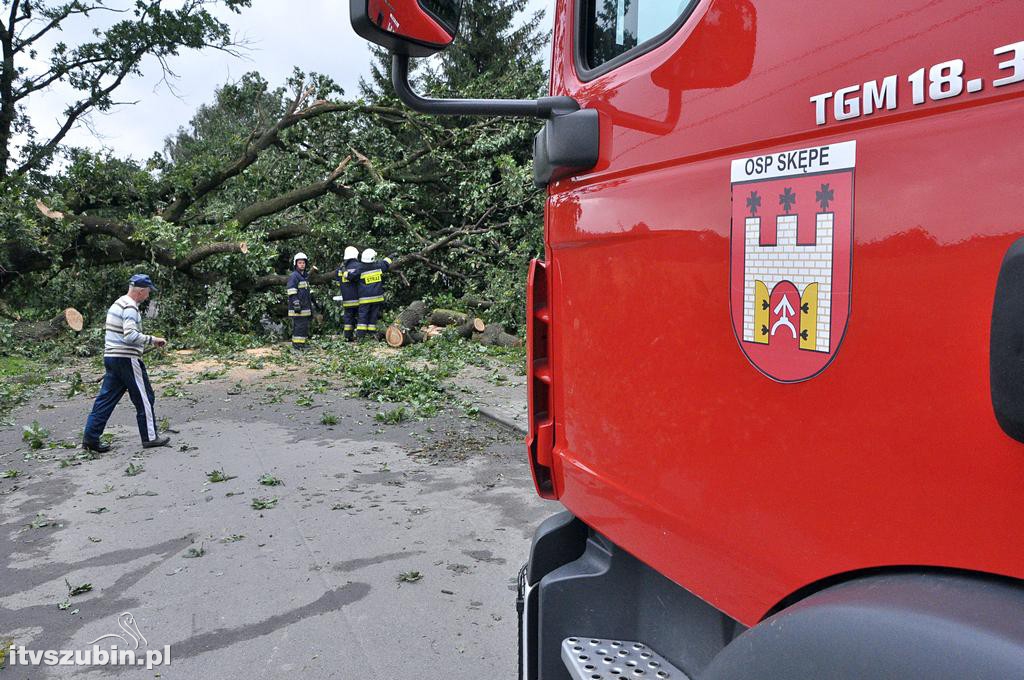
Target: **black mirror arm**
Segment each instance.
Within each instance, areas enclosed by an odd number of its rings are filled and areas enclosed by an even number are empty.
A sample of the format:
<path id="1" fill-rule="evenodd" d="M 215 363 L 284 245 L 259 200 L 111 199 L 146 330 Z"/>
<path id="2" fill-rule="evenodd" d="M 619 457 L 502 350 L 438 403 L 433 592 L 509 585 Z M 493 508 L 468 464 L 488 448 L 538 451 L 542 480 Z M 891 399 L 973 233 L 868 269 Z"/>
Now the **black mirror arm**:
<path id="1" fill-rule="evenodd" d="M 530 100 L 476 99 L 438 99 L 424 97 L 413 91 L 409 79 L 409 55 L 393 54 L 392 83 L 399 100 L 415 111 L 429 114 L 444 115 L 500 116 L 548 119 L 578 111 L 581 107 L 573 98 L 564 96 L 546 97 Z"/>

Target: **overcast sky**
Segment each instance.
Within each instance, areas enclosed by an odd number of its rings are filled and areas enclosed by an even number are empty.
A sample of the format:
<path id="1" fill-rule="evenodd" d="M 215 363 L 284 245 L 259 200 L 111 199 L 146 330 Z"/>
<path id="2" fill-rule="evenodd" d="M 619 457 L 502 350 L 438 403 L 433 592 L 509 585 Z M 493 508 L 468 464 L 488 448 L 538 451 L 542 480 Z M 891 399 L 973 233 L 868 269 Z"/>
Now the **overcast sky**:
<path id="1" fill-rule="evenodd" d="M 316 71 L 331 76 L 351 95 L 356 95 L 358 79 L 369 72 L 369 52 L 366 43 L 353 33 L 349 23 L 348 0 L 253 0 L 252 7 L 238 15 L 224 11 L 217 12 L 230 26 L 237 40 L 248 44 L 241 59 L 218 51 L 184 52 L 169 62 L 178 78 L 172 81 L 173 93 L 162 81 L 161 69 L 155 60 L 145 61 L 142 76 L 127 82 L 114 93 L 117 101 L 135 101 L 134 105 L 117 107 L 110 112 L 93 114 L 90 126 L 80 125 L 65 138 L 65 144 L 97 149 L 107 147 L 120 156 L 132 156 L 141 161 L 162 148 L 164 138 L 186 123 L 200 104 L 211 101 L 216 88 L 250 71 L 258 71 L 274 86 L 282 84 L 295 66 L 307 72 Z M 66 89 L 57 87 L 33 99 L 28 111 L 42 138 L 57 130 L 59 115 L 68 102 Z M 54 36 L 71 44 L 86 37 L 91 26 L 82 23 L 67 26 L 65 36 Z M 530 0 L 531 9 L 547 9 L 543 29 L 550 30 L 553 0 Z M 111 1 L 110 6 L 132 4 Z"/>

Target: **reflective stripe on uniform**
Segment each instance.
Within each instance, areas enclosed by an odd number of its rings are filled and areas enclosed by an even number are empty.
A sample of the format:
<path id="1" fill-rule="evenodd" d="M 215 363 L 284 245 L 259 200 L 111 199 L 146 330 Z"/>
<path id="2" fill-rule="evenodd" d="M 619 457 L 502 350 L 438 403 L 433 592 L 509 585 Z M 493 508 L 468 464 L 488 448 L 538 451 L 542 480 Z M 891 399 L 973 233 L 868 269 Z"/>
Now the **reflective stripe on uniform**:
<path id="1" fill-rule="evenodd" d="M 297 295 L 298 293 L 298 289 L 296 288 L 288 288 L 287 290 L 287 294 L 290 295 Z"/>
<path id="2" fill-rule="evenodd" d="M 304 344 L 307 342 L 307 338 L 303 337 L 297 337 L 293 336 L 292 338 L 292 342 L 296 344 Z"/>
<path id="3" fill-rule="evenodd" d="M 359 304 L 367 304 L 379 302 L 383 302 L 384 298 L 383 296 L 375 296 L 377 297 L 359 298 Z"/>
<path id="4" fill-rule="evenodd" d="M 308 288 L 308 282 L 304 281 L 302 281 L 297 284 L 298 289 L 299 288 Z"/>
<path id="5" fill-rule="evenodd" d="M 354 328 L 352 324 L 344 324 L 343 329 L 345 331 L 350 331 Z"/>
<path id="6" fill-rule="evenodd" d="M 302 310 L 298 312 L 293 310 L 289 310 L 288 317 L 304 317 L 311 316 L 311 310 Z"/>
<path id="7" fill-rule="evenodd" d="M 354 307 L 358 307 L 360 303 L 358 300 L 354 300 L 356 301 L 347 301 L 343 302 L 343 307 L 347 307 L 349 308 Z"/>

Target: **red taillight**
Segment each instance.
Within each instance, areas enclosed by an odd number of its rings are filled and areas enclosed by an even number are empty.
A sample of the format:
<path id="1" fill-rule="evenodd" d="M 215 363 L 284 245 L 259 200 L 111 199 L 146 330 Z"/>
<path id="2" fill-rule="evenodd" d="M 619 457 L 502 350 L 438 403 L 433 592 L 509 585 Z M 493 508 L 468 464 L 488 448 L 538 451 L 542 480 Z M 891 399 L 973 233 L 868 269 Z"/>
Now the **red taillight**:
<path id="1" fill-rule="evenodd" d="M 557 498 L 552 476 L 554 433 L 553 409 L 551 405 L 552 391 L 551 387 L 552 377 L 550 342 L 550 313 L 547 270 L 545 262 L 535 259 L 531 261 L 527 285 L 527 377 L 529 420 L 529 432 L 526 440 L 532 473 L 538 493 L 542 498 L 553 499 Z"/>

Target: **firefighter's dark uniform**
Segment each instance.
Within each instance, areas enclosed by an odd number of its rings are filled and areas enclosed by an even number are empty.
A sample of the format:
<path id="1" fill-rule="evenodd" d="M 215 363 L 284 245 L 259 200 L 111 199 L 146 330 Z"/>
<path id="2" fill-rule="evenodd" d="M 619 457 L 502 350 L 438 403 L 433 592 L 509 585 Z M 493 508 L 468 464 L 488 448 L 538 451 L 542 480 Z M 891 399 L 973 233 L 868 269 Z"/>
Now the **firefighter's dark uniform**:
<path id="1" fill-rule="evenodd" d="M 344 262 L 343 266 L 337 270 L 335 274 L 340 286 L 340 293 L 342 297 L 343 313 L 343 328 L 346 339 L 353 340 L 357 323 L 359 306 L 359 276 L 361 269 L 357 258 L 350 258 Z"/>
<path id="2" fill-rule="evenodd" d="M 309 289 L 308 277 L 296 268 L 289 277 L 287 285 L 288 305 L 288 314 L 292 319 L 293 325 L 292 342 L 294 347 L 304 347 L 307 342 L 312 314 L 312 302 Z"/>
<path id="3" fill-rule="evenodd" d="M 384 258 L 383 260 L 360 264 L 361 269 L 359 277 L 359 297 L 358 320 L 356 328 L 356 338 L 362 337 L 369 332 L 375 332 L 377 328 L 377 321 L 380 315 L 383 301 L 383 273 L 389 270 L 391 263 L 391 258 Z"/>

